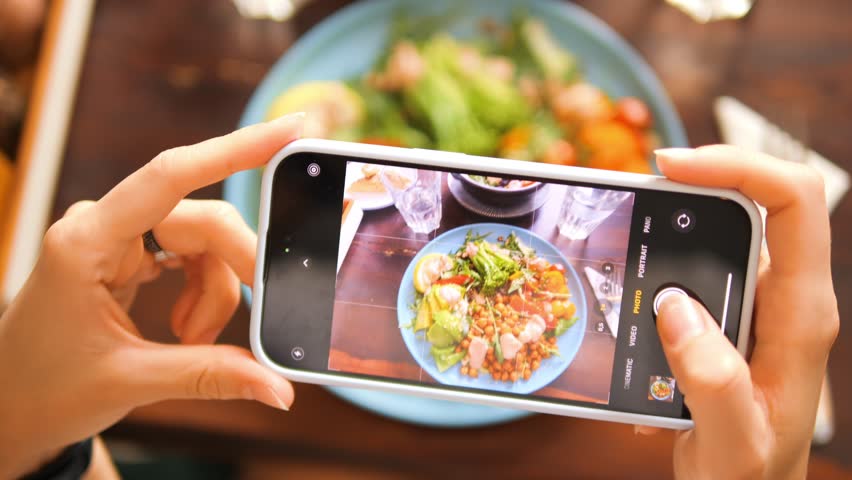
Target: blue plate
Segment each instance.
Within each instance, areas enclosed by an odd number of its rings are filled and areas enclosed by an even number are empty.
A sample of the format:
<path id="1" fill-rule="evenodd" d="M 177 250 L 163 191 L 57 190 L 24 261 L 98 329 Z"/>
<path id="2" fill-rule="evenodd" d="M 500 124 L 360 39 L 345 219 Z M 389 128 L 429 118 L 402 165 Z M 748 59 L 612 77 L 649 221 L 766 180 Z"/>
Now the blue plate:
<path id="1" fill-rule="evenodd" d="M 571 50 L 580 60 L 587 79 L 614 96 L 635 96 L 644 99 L 654 114 L 656 129 L 666 146 L 688 146 L 681 121 L 658 79 L 634 49 L 599 19 L 578 6 L 566 2 L 505 0 L 458 2 L 450 0 L 375 0 L 357 2 L 335 13 L 309 31 L 274 65 L 252 96 L 240 121 L 241 127 L 263 121 L 268 107 L 278 94 L 290 87 L 305 81 L 343 79 L 366 72 L 385 49 L 389 26 L 395 15 L 402 11 L 415 15 L 434 14 L 451 10 L 459 15 L 447 28 L 453 34 L 468 36 L 474 31 L 477 20 L 485 16 L 505 20 L 520 6 L 546 24 L 559 42 Z M 355 404 L 373 412 L 403 421 L 430 426 L 455 427 L 479 426 L 506 422 L 526 416 L 526 412 L 439 401 L 356 389 L 334 388 L 333 392 Z M 237 173 L 225 181 L 224 198 L 235 205 L 249 224 L 257 228 L 260 170 Z M 250 290 L 244 288 L 245 298 L 250 302 Z"/>
<path id="2" fill-rule="evenodd" d="M 573 267 L 558 249 L 529 230 L 509 225 L 494 223 L 478 223 L 459 227 L 445 232 L 424 246 L 412 260 L 403 276 L 398 296 L 397 309 L 401 335 L 408 349 L 422 369 L 442 384 L 478 388 L 510 393 L 525 394 L 534 392 L 546 386 L 562 374 L 576 356 L 585 333 L 587 312 L 584 292 L 580 278 Z M 538 256 L 544 257 L 552 263 L 560 263 L 566 267 L 566 279 L 576 307 L 577 322 L 567 331 L 558 338 L 559 355 L 543 360 L 539 368 L 528 381 L 500 382 L 486 375 L 473 378 L 461 374 L 458 364 L 444 372 L 439 371 L 429 350 L 431 345 L 423 333 L 416 334 L 413 329 L 404 327 L 411 324 L 414 316 L 408 306 L 414 304 L 416 292 L 413 283 L 413 272 L 418 261 L 426 255 L 433 253 L 451 253 L 464 244 L 468 230 L 480 234 L 491 233 L 488 237 L 492 242 L 498 237 L 506 237 L 513 232 L 528 246 L 535 250 Z"/>

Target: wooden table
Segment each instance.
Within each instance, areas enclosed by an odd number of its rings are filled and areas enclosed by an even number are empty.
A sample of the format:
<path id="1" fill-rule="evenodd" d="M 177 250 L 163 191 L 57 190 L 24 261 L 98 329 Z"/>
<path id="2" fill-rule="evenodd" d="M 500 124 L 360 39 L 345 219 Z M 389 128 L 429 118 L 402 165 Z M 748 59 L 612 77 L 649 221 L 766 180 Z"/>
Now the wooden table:
<path id="1" fill-rule="evenodd" d="M 171 402 L 140 408 L 109 432 L 110 436 L 134 439 L 152 446 L 171 447 L 238 461 L 256 457 L 285 462 L 289 471 L 331 478 L 341 475 L 381 478 L 479 474 L 488 477 L 669 478 L 672 436 L 636 437 L 629 426 L 539 415 L 504 426 L 458 431 L 422 428 L 394 422 L 355 408 L 318 387 L 299 384 L 294 409 L 286 415 L 248 402 Z M 267 69 L 298 36 L 346 1 L 318 1 L 285 25 L 241 19 L 227 0 L 201 0 L 132 2 L 101 0 L 98 4 L 55 206 L 56 218 L 75 200 L 97 197 L 163 149 L 221 134 L 233 129 L 247 100 Z M 732 94 L 761 111 L 797 119 L 811 146 L 852 171 L 852 113 L 852 28 L 852 3 L 847 0 L 760 0 L 748 20 L 699 26 L 659 0 L 586 0 L 578 2 L 605 20 L 639 50 L 659 74 L 683 118 L 694 145 L 719 141 L 710 106 L 717 94 Z M 839 427 L 833 443 L 813 451 L 812 478 L 848 478 L 852 448 L 852 388 L 846 367 L 852 364 L 852 331 L 843 328 L 830 360 Z M 183 280 L 173 273 L 141 291 L 132 313 L 142 332 L 151 338 L 172 342 L 166 318 Z M 842 320 L 852 317 L 852 221 L 852 197 L 846 197 L 834 215 L 833 271 Z M 222 337 L 224 342 L 247 345 L 248 312 L 242 307 Z M 196 192 L 198 198 L 220 197 L 219 185 Z"/>

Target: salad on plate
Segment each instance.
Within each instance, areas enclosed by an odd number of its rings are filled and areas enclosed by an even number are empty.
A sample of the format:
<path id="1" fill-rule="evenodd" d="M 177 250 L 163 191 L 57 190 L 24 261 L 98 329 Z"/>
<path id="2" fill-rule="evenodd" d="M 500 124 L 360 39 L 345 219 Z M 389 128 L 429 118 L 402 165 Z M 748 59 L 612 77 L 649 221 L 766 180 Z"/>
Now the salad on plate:
<path id="1" fill-rule="evenodd" d="M 413 271 L 413 285 L 417 293 L 412 308 L 414 317 L 408 327 L 430 343 L 430 354 L 440 373 L 457 367 L 462 375 L 475 378 L 485 374 L 498 381 L 513 383 L 530 379 L 545 361 L 560 354 L 557 339 L 577 323 L 576 309 L 566 278 L 564 265 L 538 256 L 534 250 L 524 245 L 515 233 L 489 240 L 490 234 L 468 231 L 463 245 L 450 254 L 430 253 L 419 260 Z"/>
<path id="2" fill-rule="evenodd" d="M 650 173 L 649 154 L 659 143 L 650 109 L 642 100 L 634 97 L 615 98 L 583 77 L 583 67 L 567 45 L 561 45 L 541 20 L 531 16 L 519 15 L 505 24 L 483 17 L 476 36 L 456 39 L 444 30 L 442 19 L 399 17 L 391 29 L 388 45 L 371 70 L 354 78 L 305 82 L 282 92 L 270 105 L 266 114 L 269 119 L 300 110 L 307 113 L 304 136 L 415 148 L 426 148 L 513 159 L 644 173 Z M 493 187 L 515 189 L 524 187 L 518 180 L 483 177 L 476 180 Z"/>

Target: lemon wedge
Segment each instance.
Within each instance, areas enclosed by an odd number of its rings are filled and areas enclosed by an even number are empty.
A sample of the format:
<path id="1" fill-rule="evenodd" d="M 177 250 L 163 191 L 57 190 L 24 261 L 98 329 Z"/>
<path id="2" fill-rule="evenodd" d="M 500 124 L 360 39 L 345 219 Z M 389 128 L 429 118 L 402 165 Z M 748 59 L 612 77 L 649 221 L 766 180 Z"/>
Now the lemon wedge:
<path id="1" fill-rule="evenodd" d="M 268 120 L 274 119 L 289 113 L 302 112 L 306 113 L 303 137 L 328 138 L 340 130 L 357 127 L 362 123 L 366 115 L 366 110 L 363 99 L 358 93 L 341 82 L 333 81 L 314 81 L 297 85 L 283 92 L 271 103 L 266 116 Z"/>
<path id="2" fill-rule="evenodd" d="M 420 293 L 424 293 L 435 281 L 439 279 L 442 273 L 451 269 L 453 265 L 453 261 L 448 255 L 439 253 L 430 253 L 421 258 L 415 266 L 413 274 L 413 281 L 415 289 Z"/>

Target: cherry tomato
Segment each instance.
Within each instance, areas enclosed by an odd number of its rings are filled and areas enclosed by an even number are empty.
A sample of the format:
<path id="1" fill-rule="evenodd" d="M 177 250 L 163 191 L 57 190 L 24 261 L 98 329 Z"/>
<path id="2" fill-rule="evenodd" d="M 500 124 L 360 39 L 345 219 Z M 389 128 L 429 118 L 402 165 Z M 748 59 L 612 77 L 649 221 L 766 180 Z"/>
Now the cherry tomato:
<path id="1" fill-rule="evenodd" d="M 460 274 L 455 276 L 440 279 L 433 283 L 440 285 L 445 284 L 454 284 L 463 286 L 470 281 L 471 277 L 467 275 Z"/>
<path id="2" fill-rule="evenodd" d="M 651 113 L 649 109 L 644 102 L 634 97 L 626 97 L 618 100 L 616 104 L 616 118 L 629 126 L 643 130 L 648 128 L 652 125 L 653 121 Z"/>
<path id="3" fill-rule="evenodd" d="M 559 139 L 549 145 L 542 156 L 541 161 L 545 163 L 564 165 L 577 165 L 577 157 L 575 148 L 572 144 L 565 140 Z"/>
<path id="4" fill-rule="evenodd" d="M 515 294 L 510 297 L 509 304 L 511 308 L 517 312 L 523 312 L 526 306 L 526 303 L 520 296 Z"/>

